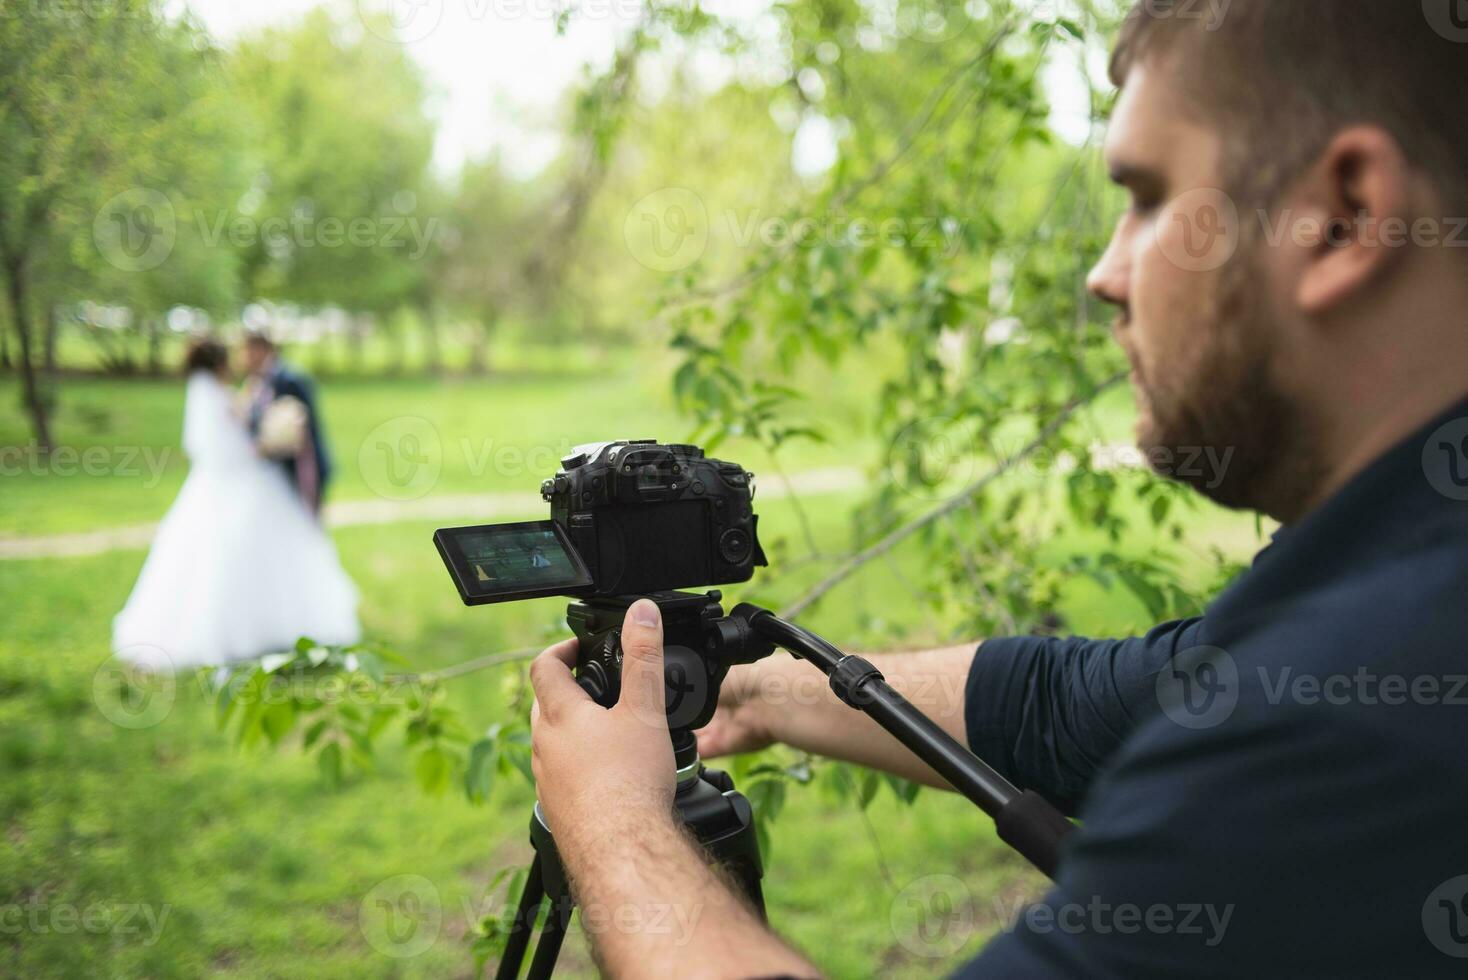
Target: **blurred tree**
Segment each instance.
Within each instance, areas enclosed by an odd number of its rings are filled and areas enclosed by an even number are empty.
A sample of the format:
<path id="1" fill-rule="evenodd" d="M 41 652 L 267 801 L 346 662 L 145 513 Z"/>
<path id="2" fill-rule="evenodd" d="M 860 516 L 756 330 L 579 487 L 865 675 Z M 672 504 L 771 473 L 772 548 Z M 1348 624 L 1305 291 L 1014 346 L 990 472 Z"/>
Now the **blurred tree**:
<path id="1" fill-rule="evenodd" d="M 374 318 L 382 318 L 421 297 L 422 264 L 433 249 L 444 218 L 425 208 L 434 201 L 429 170 L 435 130 L 425 108 L 429 92 L 425 78 L 403 49 L 318 9 L 293 28 L 272 28 L 240 44 L 232 59 L 232 73 L 239 98 L 254 121 L 256 166 L 254 185 L 243 205 L 244 275 L 249 295 L 316 309 L 336 305 L 352 314 L 353 352 Z"/>
<path id="2" fill-rule="evenodd" d="M 48 451 L 52 443 L 48 415 L 52 394 L 38 372 L 53 341 L 45 338 L 56 304 L 71 296 L 109 293 L 137 301 L 149 296 L 152 312 L 166 307 L 175 292 L 219 302 L 229 289 L 228 258 L 189 247 L 187 223 L 200 174 L 219 174 L 210 161 L 229 150 L 216 141 L 221 130 L 213 121 L 219 107 L 209 96 L 212 55 L 201 34 L 187 21 L 165 21 L 152 0 L 117 0 L 95 5 L 29 5 L 0 19 L 0 138 L 7 150 L 0 157 L 0 267 L 9 322 L 16 335 L 24 401 L 39 446 Z"/>
<path id="3" fill-rule="evenodd" d="M 513 304 L 525 299 L 523 271 L 535 241 L 543 231 L 535 188 L 506 174 L 495 156 L 479 161 L 468 161 L 461 170 L 452 209 L 454 222 L 448 235 L 438 287 L 443 299 L 475 325 L 469 344 L 469 371 L 479 375 L 488 370 L 488 343 Z"/>
<path id="4" fill-rule="evenodd" d="M 1019 629 L 1056 628 L 1061 575 L 1032 573 L 1031 557 L 1044 542 L 1074 539 L 1077 526 L 1100 532 L 1110 545 L 1057 557 L 1059 566 L 1131 593 L 1153 618 L 1197 607 L 1197 596 L 1180 585 L 1168 555 L 1142 560 L 1119 549 L 1136 511 L 1122 496 L 1133 489 L 1157 528 L 1181 537 L 1169 490 L 1143 475 L 1127 481 L 1093 462 L 1089 404 L 1115 384 L 1124 362 L 1103 328 L 1107 313 L 1087 301 L 1083 274 L 1105 243 L 1116 199 L 1104 197 L 1095 146 L 1069 146 L 1054 139 L 1041 77 L 1047 63 L 1096 59 L 1092 39 L 1107 32 L 1118 6 L 1108 0 L 1038 4 L 1024 0 L 865 3 L 860 0 L 802 0 L 774 5 L 778 33 L 763 22 L 734 45 L 739 62 L 760 67 L 735 78 L 788 132 L 782 156 L 800 162 L 802 176 L 771 197 L 781 210 L 742 232 L 746 244 L 733 252 L 715 247 L 716 212 L 708 248 L 668 268 L 658 314 L 686 356 L 674 379 L 679 401 L 703 421 L 696 441 L 743 433 L 761 440 L 773 455 L 786 440 L 811 434 L 814 418 L 799 405 L 802 370 L 814 358 L 837 366 L 872 344 L 891 352 L 873 425 L 885 452 L 856 528 L 857 553 L 813 589 L 800 609 L 909 538 L 926 555 L 924 582 L 914 587 L 943 622 L 959 613 L 964 636 Z M 684 203 L 654 200 L 647 218 L 657 232 L 687 236 Z M 701 201 L 719 198 L 718 177 L 686 168 L 678 187 Z M 1034 461 L 1046 461 L 1059 506 L 1048 506 Z M 1091 88 L 1093 129 L 1104 117 L 1105 97 Z"/>

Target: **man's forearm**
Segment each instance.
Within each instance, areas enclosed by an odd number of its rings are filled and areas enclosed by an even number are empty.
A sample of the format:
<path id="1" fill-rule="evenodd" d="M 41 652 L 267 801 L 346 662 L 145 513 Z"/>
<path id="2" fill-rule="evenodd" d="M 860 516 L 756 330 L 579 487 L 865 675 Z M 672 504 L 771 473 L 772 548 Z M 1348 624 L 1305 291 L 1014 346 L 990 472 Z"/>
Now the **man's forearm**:
<path id="1" fill-rule="evenodd" d="M 809 752 L 885 771 L 935 787 L 950 788 L 947 782 L 865 714 L 841 702 L 830 689 L 827 678 L 816 667 L 782 654 L 758 664 L 759 669 L 746 677 L 759 686 L 757 703 L 761 705 L 763 728 L 778 741 Z M 962 646 L 915 653 L 876 655 L 868 658 L 883 674 L 889 684 L 961 743 L 966 744 L 964 713 L 965 687 L 978 642 Z"/>
<path id="2" fill-rule="evenodd" d="M 603 973 L 612 977 L 815 977 L 819 972 L 766 928 L 750 906 L 707 864 L 705 855 L 670 814 L 623 813 L 610 815 L 598 827 L 569 832 L 557 842 L 570 875 L 582 921 Z"/>

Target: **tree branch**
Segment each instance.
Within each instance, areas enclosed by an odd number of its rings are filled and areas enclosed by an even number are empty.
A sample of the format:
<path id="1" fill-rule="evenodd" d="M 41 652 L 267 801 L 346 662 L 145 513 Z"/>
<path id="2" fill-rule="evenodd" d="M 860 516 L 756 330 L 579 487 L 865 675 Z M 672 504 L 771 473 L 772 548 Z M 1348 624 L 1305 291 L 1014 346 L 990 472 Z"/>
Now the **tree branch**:
<path id="1" fill-rule="evenodd" d="M 1062 428 L 1079 409 L 1091 403 L 1104 392 L 1124 379 L 1124 375 L 1118 374 L 1087 393 L 1072 400 L 1016 455 L 1006 459 L 968 487 L 943 503 L 894 530 L 875 543 L 860 551 L 779 614 L 784 618 L 791 618 L 799 615 L 869 562 L 886 554 L 903 541 L 940 519 L 964 506 L 994 482 L 1039 450 Z"/>

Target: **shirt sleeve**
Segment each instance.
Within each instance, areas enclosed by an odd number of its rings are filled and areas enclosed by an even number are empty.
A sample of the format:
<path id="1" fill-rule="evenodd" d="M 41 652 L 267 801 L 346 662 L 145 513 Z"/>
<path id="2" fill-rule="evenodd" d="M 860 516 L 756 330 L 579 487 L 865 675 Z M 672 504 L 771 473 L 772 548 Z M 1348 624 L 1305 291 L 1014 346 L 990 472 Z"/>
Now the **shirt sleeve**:
<path id="1" fill-rule="evenodd" d="M 1103 640 L 1020 637 L 988 640 L 979 647 L 968 677 L 965 698 L 965 724 L 969 746 L 976 755 L 1022 789 L 1034 790 L 1071 816 L 1077 812 L 1095 777 L 1141 720 L 1156 709 L 1156 677 L 1173 655 L 1203 643 L 1201 617 L 1160 625 L 1141 638 Z"/>
<path id="2" fill-rule="evenodd" d="M 1429 753 L 1350 719 L 1341 708 L 1326 705 L 1317 709 L 1281 708 L 1237 715 L 1219 728 L 1191 732 L 1160 715 L 1147 722 L 1102 779 L 1063 860 L 1054 891 L 1016 918 L 959 976 L 997 980 L 1014 977 L 1163 978 L 1461 976 L 1462 963 L 1436 950 L 1424 925 L 1424 901 L 1467 864 L 1459 798 L 1450 788 L 1463 783 L 1447 753 Z"/>

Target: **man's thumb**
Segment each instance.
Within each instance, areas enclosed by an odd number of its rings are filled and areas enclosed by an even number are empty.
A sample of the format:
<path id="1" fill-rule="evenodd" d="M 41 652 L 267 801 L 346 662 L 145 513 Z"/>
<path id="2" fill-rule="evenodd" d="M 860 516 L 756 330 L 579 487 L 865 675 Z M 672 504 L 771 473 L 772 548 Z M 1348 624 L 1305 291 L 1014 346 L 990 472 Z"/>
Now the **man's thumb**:
<path id="1" fill-rule="evenodd" d="M 630 607 L 624 620 L 621 638 L 623 655 L 621 701 L 636 709 L 656 710 L 660 715 L 665 709 L 663 630 L 660 609 L 649 599 L 640 599 Z"/>

